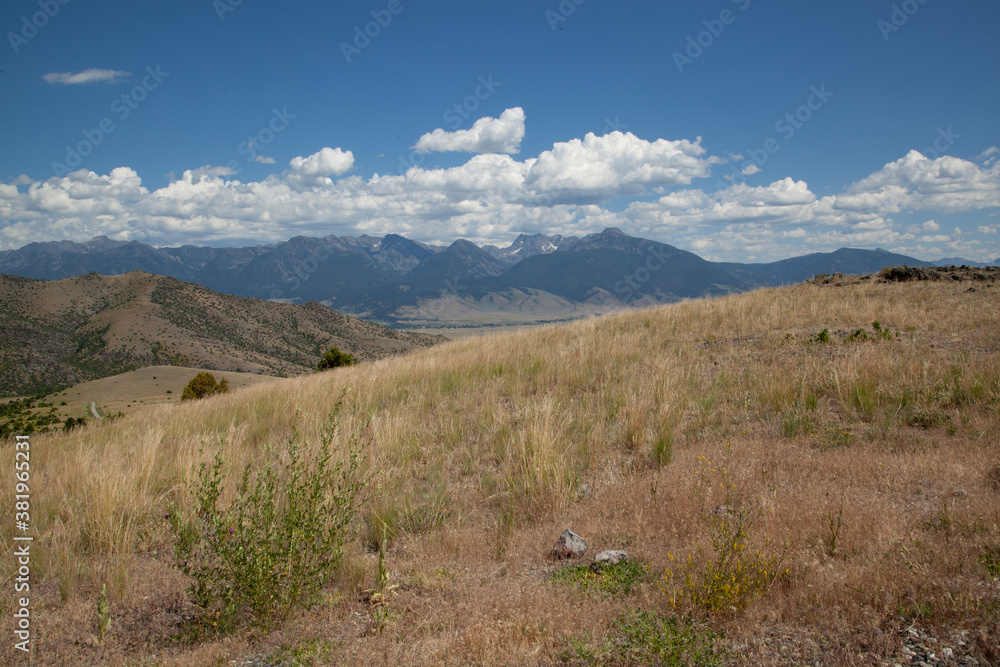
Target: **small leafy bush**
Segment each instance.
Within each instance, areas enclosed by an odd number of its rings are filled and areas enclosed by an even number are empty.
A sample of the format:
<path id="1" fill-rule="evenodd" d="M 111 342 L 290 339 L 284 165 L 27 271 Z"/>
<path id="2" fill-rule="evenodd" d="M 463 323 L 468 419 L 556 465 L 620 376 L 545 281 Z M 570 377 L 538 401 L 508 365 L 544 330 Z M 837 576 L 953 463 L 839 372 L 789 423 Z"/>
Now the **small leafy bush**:
<path id="1" fill-rule="evenodd" d="M 898 332 L 894 333 L 887 329 L 883 329 L 879 321 L 875 320 L 872 324 L 872 331 L 868 331 L 862 328 L 858 329 L 847 337 L 849 342 L 859 342 L 885 340 L 891 340 L 899 337 Z"/>
<path id="2" fill-rule="evenodd" d="M 343 366 L 348 366 L 356 364 L 357 360 L 352 354 L 341 352 L 338 347 L 334 346 L 325 352 L 317 365 L 317 372 Z"/>
<path id="3" fill-rule="evenodd" d="M 823 330 L 818 333 L 812 338 L 809 339 L 809 342 L 821 343 L 822 344 L 827 344 L 831 342 L 831 338 L 830 333 L 828 328 L 824 328 Z"/>
<path id="4" fill-rule="evenodd" d="M 665 570 L 664 583 L 674 609 L 690 606 L 711 614 L 724 614 L 741 611 L 752 601 L 767 591 L 779 573 L 785 553 L 771 553 L 753 549 L 750 545 L 753 524 L 760 515 L 759 510 L 742 508 L 734 510 L 728 515 L 718 519 L 711 537 L 713 555 L 696 559 L 690 553 L 683 566 L 682 579 L 678 586 L 674 582 L 676 575 L 670 566 Z"/>
<path id="5" fill-rule="evenodd" d="M 230 503 L 221 502 L 230 483 L 223 477 L 223 454 L 218 452 L 211 465 L 202 463 L 192 490 L 196 505 L 194 516 L 184 517 L 176 511 L 169 513 L 175 538 L 175 558 L 180 569 L 194 580 L 189 591 L 195 605 L 200 609 L 203 628 L 229 632 L 247 617 L 264 629 L 281 626 L 296 607 L 310 607 L 329 576 L 339 563 L 349 523 L 356 514 L 356 501 L 367 480 L 361 473 L 363 446 L 355 435 L 349 441 L 345 458 L 333 462 L 332 445 L 337 425 L 335 410 L 323 430 L 319 452 L 309 455 L 295 431 L 278 452 L 268 447 L 260 468 L 247 464 Z"/>
<path id="6" fill-rule="evenodd" d="M 699 546 L 697 559 L 689 553 L 680 572 L 675 573 L 671 565 L 666 568 L 661 588 L 668 594 L 675 609 L 699 610 L 708 614 L 725 614 L 742 611 L 750 602 L 766 592 L 778 576 L 789 545 L 776 552 L 770 549 L 770 540 L 765 540 L 762 549 L 755 549 L 753 536 L 757 522 L 764 516 L 764 511 L 757 505 L 746 505 L 741 502 L 742 488 L 737 488 L 731 476 L 732 452 L 727 442 L 724 460 L 718 470 L 712 467 L 706 475 L 713 474 L 720 478 L 719 486 L 724 493 L 725 503 L 704 514 L 710 529 L 711 554 L 706 556 Z M 674 561 L 674 554 L 668 554 L 670 561 Z"/>
<path id="7" fill-rule="evenodd" d="M 189 382 L 184 389 L 182 394 L 181 401 L 197 399 L 217 394 L 226 393 L 230 391 L 230 387 L 227 379 L 223 378 L 221 381 L 217 381 L 214 375 L 208 372 L 200 372 L 193 378 Z M 167 393 L 171 393 L 168 389 Z"/>

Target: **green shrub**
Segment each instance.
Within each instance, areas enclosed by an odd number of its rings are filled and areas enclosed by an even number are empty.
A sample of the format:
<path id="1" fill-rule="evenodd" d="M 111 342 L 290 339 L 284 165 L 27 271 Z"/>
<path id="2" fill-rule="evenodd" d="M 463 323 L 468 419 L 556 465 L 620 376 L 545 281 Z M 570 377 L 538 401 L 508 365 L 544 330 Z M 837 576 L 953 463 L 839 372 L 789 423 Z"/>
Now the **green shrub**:
<path id="1" fill-rule="evenodd" d="M 875 320 L 872 324 L 872 331 L 870 332 L 864 329 L 860 328 L 847 337 L 849 342 L 859 342 L 885 340 L 891 340 L 899 337 L 898 332 L 894 333 L 887 329 L 883 329 L 879 321 Z"/>
<path id="2" fill-rule="evenodd" d="M 742 489 L 736 487 L 732 477 L 732 450 L 727 442 L 723 463 L 717 470 L 707 463 L 711 470 L 704 475 L 712 474 L 719 476 L 719 487 L 723 490 L 725 502 L 704 514 L 710 529 L 711 554 L 706 556 L 698 547 L 699 557 L 688 554 L 680 572 L 675 573 L 672 565 L 666 568 L 661 588 L 668 594 L 675 609 L 696 609 L 709 614 L 725 614 L 742 611 L 753 600 L 767 591 L 778 576 L 789 546 L 785 544 L 782 550 L 775 552 L 770 549 L 770 541 L 766 539 L 761 550 L 753 547 L 756 523 L 765 515 L 759 506 L 742 503 Z M 674 561 L 673 554 L 668 554 L 670 561 Z"/>
<path id="3" fill-rule="evenodd" d="M 360 473 L 364 446 L 356 435 L 348 441 L 344 458 L 333 462 L 331 449 L 337 425 L 336 410 L 326 422 L 318 454 L 307 452 L 295 431 L 278 452 L 268 446 L 260 469 L 248 464 L 244 469 L 232 501 L 223 506 L 220 500 L 230 485 L 223 475 L 223 455 L 219 452 L 211 465 L 201 464 L 197 482 L 190 489 L 197 505 L 187 517 L 171 511 L 171 524 L 176 537 L 175 556 L 179 568 L 194 580 L 189 591 L 196 606 L 200 609 L 204 628 L 229 632 L 248 616 L 263 629 L 281 626 L 296 607 L 310 607 L 340 559 L 349 523 L 356 514 L 358 495 L 368 480 Z"/>
<path id="4" fill-rule="evenodd" d="M 317 366 L 317 372 L 327 370 L 333 368 L 352 365 L 357 363 L 357 359 L 350 353 L 343 353 L 335 346 L 329 349 L 321 358 Z"/>
<path id="5" fill-rule="evenodd" d="M 63 430 L 68 432 L 79 426 L 84 426 L 86 422 L 85 418 L 81 417 L 77 418 L 67 417 L 65 421 L 63 426 Z"/>
<path id="6" fill-rule="evenodd" d="M 228 380 L 224 377 L 221 381 L 217 381 L 214 375 L 208 372 L 200 372 L 193 378 L 189 382 L 183 391 L 181 401 L 187 400 L 198 399 L 216 394 L 225 393 L 230 391 Z M 167 393 L 171 393 L 168 389 Z"/>
<path id="7" fill-rule="evenodd" d="M 597 563 L 573 565 L 560 568 L 553 572 L 551 576 L 552 580 L 576 584 L 589 592 L 597 591 L 605 595 L 627 594 L 646 578 L 648 568 L 641 563 L 627 559 L 615 564 L 601 565 Z"/>
<path id="8" fill-rule="evenodd" d="M 716 633 L 710 628 L 683 622 L 672 618 L 668 619 L 642 609 L 634 610 L 630 609 L 615 622 L 614 629 L 617 636 L 607 647 L 607 652 L 627 664 L 651 664 L 673 666 L 713 666 L 722 664 L 722 657 L 715 647 Z"/>
<path id="9" fill-rule="evenodd" d="M 769 553 L 751 548 L 750 543 L 753 525 L 760 516 L 759 510 L 740 508 L 724 514 L 717 519 L 711 537 L 713 555 L 696 559 L 690 553 L 683 567 L 683 578 L 679 585 L 674 583 L 675 572 L 668 566 L 664 576 L 665 591 L 670 594 L 674 608 L 692 606 L 710 614 L 724 614 L 741 611 L 753 600 L 768 590 L 778 574 L 785 553 Z"/>

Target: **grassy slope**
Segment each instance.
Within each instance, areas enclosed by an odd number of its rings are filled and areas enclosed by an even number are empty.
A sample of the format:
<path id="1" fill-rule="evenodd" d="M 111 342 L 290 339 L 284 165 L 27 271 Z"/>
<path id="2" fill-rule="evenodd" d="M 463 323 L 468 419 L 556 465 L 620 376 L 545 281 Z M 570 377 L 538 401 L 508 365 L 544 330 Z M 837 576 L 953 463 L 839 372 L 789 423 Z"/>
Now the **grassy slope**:
<path id="1" fill-rule="evenodd" d="M 572 637 L 595 650 L 627 605 L 674 613 L 660 582 L 671 555 L 704 563 L 709 536 L 705 513 L 724 502 L 719 464 L 729 448 L 727 468 L 742 505 L 766 511 L 752 539 L 758 550 L 788 542 L 787 575 L 742 613 L 710 618 L 742 664 L 781 664 L 776 643 L 787 642 L 806 659 L 832 664 L 892 663 L 900 629 L 912 623 L 946 636 L 950 628 L 970 630 L 967 641 L 982 659 L 1000 640 L 1000 592 L 980 559 L 1000 547 L 1000 496 L 990 478 L 1000 459 L 1000 288 L 951 283 L 869 284 L 842 287 L 806 285 L 690 302 L 564 325 L 450 342 L 418 353 L 308 377 L 259 385 L 191 405 L 142 408 L 121 421 L 33 441 L 33 522 L 38 534 L 33 572 L 40 582 L 35 618 L 40 640 L 37 664 L 132 662 L 155 653 L 160 664 L 205 664 L 222 656 L 273 655 L 282 645 L 323 655 L 329 664 L 552 663 Z M 170 643 L 183 613 L 183 584 L 170 568 L 163 513 L 205 446 L 210 453 L 224 438 L 230 463 L 239 465 L 296 427 L 313 441 L 342 387 L 350 387 L 342 428 L 349 433 L 370 420 L 371 464 L 377 475 L 346 566 L 322 606 L 295 619 L 282 635 L 186 645 Z M 566 526 L 587 537 L 593 550 L 624 548 L 650 566 L 649 579 L 626 597 L 588 597 L 545 579 L 545 553 Z M 374 636 L 356 592 L 374 585 L 371 526 L 377 516 L 395 530 L 387 565 L 400 587 L 389 629 Z M 93 648 L 94 602 L 103 581 L 110 582 L 115 631 L 107 644 Z M 849 344 L 845 335 L 877 319 L 899 339 Z M 840 506 L 844 524 L 833 556 L 823 541 Z M 831 344 L 805 342 L 825 327 L 832 333 Z M 655 453 L 670 446 L 673 460 L 661 466 Z M 4 485 L 0 502 L 13 506 L 12 485 Z M 13 563 L 1 563 L 8 591 Z M 10 544 L 10 524 L 0 527 L 3 542 Z"/>

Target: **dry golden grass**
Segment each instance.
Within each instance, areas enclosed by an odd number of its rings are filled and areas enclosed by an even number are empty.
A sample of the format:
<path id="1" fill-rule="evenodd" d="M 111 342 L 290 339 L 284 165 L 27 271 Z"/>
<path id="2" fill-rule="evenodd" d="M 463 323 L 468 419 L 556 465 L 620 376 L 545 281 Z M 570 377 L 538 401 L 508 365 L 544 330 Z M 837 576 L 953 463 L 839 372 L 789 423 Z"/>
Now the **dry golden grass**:
<path id="1" fill-rule="evenodd" d="M 307 664 L 552 664 L 576 641 L 598 651 L 626 606 L 699 617 L 698 609 L 672 609 L 662 578 L 671 555 L 704 563 L 710 528 L 705 516 L 728 499 L 719 470 L 728 449 L 729 496 L 764 512 L 750 543 L 763 551 L 787 543 L 786 573 L 744 610 L 709 617 L 734 664 L 789 664 L 781 647 L 822 664 L 892 664 L 902 643 L 897 631 L 911 623 L 940 633 L 968 629 L 968 644 L 982 661 L 1000 641 L 1000 587 L 980 559 L 1000 547 L 1000 493 L 994 480 L 1000 454 L 1000 291 L 985 287 L 970 294 L 961 283 L 867 284 L 842 287 L 800 285 L 452 342 L 409 355 L 292 380 L 279 380 L 188 405 L 143 407 L 119 421 L 32 440 L 33 606 L 37 664 L 209 664 L 221 658 L 292 655 Z M 321 605 L 296 617 L 283 632 L 190 643 L 170 639 L 183 631 L 183 580 L 170 566 L 170 540 L 163 516 L 169 501 L 181 499 L 194 466 L 224 442 L 229 466 L 236 469 L 296 429 L 312 443 L 344 387 L 349 387 L 340 427 L 344 434 L 368 429 L 370 469 L 375 472 L 345 564 Z M 650 566 L 648 580 L 627 596 L 594 597 L 548 580 L 546 553 L 566 526 L 588 538 L 592 552 L 620 547 Z M 374 585 L 376 529 L 383 522 L 391 528 L 388 566 L 399 587 L 385 631 L 376 634 L 359 592 Z M 107 582 L 114 621 L 106 644 L 94 646 L 95 599 Z M 876 321 L 899 338 L 850 343 L 847 335 Z M 0 562 L 3 589 L 12 591 L 13 561 Z M 835 550 L 830 547 L 830 519 L 843 511 Z M 9 596 L 4 597 L 3 633 L 10 637 Z M 13 506 L 12 486 L 3 484 L 0 502 Z M 808 342 L 828 328 L 832 343 Z M 9 545 L 13 528 L 7 523 L 0 536 Z M 17 659 L 6 642 L 0 660 Z"/>

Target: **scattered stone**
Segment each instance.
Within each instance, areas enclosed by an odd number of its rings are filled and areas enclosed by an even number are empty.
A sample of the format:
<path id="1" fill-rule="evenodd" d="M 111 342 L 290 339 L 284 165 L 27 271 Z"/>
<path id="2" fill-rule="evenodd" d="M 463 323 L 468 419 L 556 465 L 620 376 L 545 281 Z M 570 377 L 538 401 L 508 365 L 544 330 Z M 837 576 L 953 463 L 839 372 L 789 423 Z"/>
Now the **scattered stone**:
<path id="1" fill-rule="evenodd" d="M 566 528 L 553 548 L 553 555 L 556 559 L 561 558 L 582 557 L 586 550 L 588 545 L 585 539 Z"/>
<path id="2" fill-rule="evenodd" d="M 716 516 L 722 518 L 726 517 L 735 512 L 735 508 L 729 505 L 725 504 L 721 504 L 712 508 L 711 513 Z"/>
<path id="3" fill-rule="evenodd" d="M 607 550 L 598 554 L 595 558 L 595 563 L 602 565 L 614 565 L 622 562 L 628 559 L 627 553 L 623 550 Z"/>

